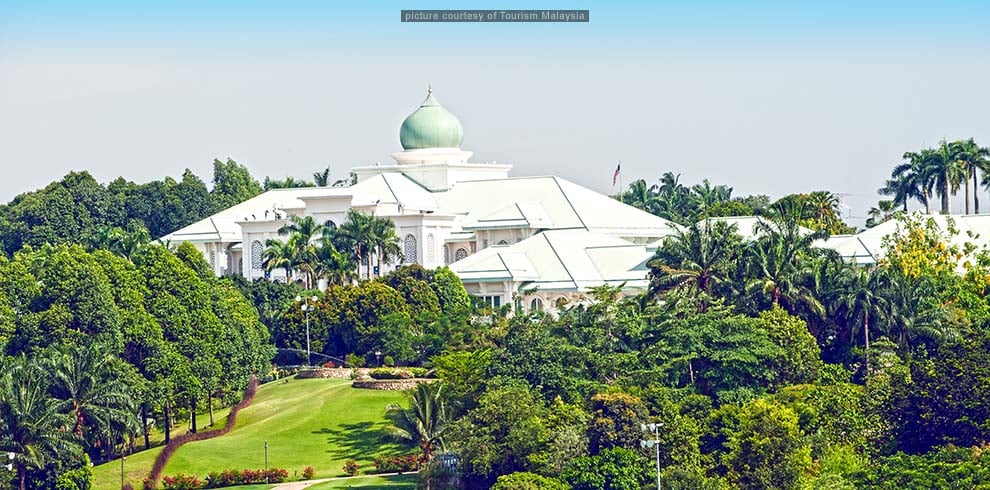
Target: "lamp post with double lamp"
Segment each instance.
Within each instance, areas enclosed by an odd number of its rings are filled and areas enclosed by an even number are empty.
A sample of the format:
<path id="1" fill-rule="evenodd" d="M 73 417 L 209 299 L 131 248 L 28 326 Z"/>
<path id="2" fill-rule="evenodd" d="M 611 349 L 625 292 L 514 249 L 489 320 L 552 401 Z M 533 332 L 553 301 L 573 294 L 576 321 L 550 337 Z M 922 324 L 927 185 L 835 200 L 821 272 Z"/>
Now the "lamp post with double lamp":
<path id="1" fill-rule="evenodd" d="M 301 303 L 301 308 L 304 313 L 306 329 L 306 350 L 307 354 L 306 365 L 307 367 L 311 366 L 310 335 L 309 322 L 308 315 L 310 310 L 312 310 L 318 300 L 317 296 L 308 297 L 304 298 L 297 295 L 295 299 L 296 303 Z"/>
<path id="2" fill-rule="evenodd" d="M 659 431 L 663 424 L 661 423 L 652 423 L 648 424 L 641 424 L 641 429 L 645 432 L 652 432 L 655 437 L 651 440 L 642 440 L 640 445 L 644 448 L 654 447 L 656 451 L 656 463 L 657 485 L 657 489 L 660 490 L 661 486 L 660 459 L 660 446 Z"/>

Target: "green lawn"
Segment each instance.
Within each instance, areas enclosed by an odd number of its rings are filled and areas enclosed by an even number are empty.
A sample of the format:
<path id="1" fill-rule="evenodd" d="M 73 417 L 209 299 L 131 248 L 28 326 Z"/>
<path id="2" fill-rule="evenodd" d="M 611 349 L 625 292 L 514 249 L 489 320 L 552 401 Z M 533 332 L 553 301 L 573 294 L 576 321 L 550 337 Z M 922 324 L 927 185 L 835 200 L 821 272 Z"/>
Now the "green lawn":
<path id="1" fill-rule="evenodd" d="M 240 412 L 235 429 L 225 436 L 185 445 L 176 452 L 165 471 L 166 476 L 180 473 L 204 476 L 211 471 L 264 467 L 264 441 L 269 442 L 269 466 L 287 468 L 291 479 L 297 478 L 306 466 L 314 466 L 317 478 L 341 476 L 344 462 L 354 458 L 365 471 L 376 454 L 404 452 L 398 445 L 381 440 L 382 430 L 385 425 L 383 414 L 386 404 L 403 401 L 404 395 L 399 392 L 353 389 L 348 380 L 292 379 L 287 382 L 279 381 L 261 386 L 252 405 Z M 128 456 L 125 465 L 125 478 L 137 488 L 148 473 L 161 447 Z M 100 489 L 119 488 L 121 463 L 117 460 L 94 468 L 96 487 Z"/>
<path id="2" fill-rule="evenodd" d="M 404 475 L 381 477 L 371 477 L 348 479 L 325 482 L 307 488 L 307 490 L 324 490 L 354 488 L 375 489 L 415 489 L 417 484 L 417 474 L 406 474 Z"/>

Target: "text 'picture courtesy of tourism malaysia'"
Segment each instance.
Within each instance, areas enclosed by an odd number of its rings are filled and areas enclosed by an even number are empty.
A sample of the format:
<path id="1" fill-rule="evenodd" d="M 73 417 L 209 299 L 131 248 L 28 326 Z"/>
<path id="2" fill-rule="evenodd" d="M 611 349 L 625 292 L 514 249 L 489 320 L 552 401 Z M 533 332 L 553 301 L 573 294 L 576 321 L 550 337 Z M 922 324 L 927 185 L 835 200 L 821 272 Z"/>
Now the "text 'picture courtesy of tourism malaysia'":
<path id="1" fill-rule="evenodd" d="M 516 1 L 459 9 L 435 2 L 71 2 L 0 2 L 0 393 L 0 490 L 396 489 L 471 490 L 990 489 L 990 144 L 990 5 L 975 1 L 854 3 L 706 0 L 692 3 L 577 0 L 538 10 Z"/>

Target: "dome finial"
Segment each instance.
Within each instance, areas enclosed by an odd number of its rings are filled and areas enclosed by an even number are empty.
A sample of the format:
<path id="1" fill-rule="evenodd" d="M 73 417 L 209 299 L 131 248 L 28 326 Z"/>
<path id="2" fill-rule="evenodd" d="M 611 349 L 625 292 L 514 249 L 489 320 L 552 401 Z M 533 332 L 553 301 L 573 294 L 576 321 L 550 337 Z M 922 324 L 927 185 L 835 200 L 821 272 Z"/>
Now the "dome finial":
<path id="1" fill-rule="evenodd" d="M 432 94 L 432 85 L 429 81 L 428 83 L 428 95 L 431 94 Z"/>

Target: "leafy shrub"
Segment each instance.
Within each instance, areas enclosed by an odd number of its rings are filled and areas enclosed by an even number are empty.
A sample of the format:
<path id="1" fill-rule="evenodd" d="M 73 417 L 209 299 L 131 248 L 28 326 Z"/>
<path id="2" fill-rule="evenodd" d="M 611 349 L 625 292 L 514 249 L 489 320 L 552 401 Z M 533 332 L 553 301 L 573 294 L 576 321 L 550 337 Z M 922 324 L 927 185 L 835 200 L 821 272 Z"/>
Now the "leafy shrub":
<path id="1" fill-rule="evenodd" d="M 391 456 L 378 456 L 374 459 L 373 463 L 375 467 L 375 473 L 398 473 L 409 472 L 418 470 L 420 462 L 420 455 L 393 455 Z"/>
<path id="2" fill-rule="evenodd" d="M 383 367 L 370 370 L 369 375 L 374 379 L 384 380 L 399 379 L 425 378 L 431 375 L 428 369 L 420 367 L 413 367 L 395 368 Z"/>
<path id="3" fill-rule="evenodd" d="M 304 468 L 302 475 L 303 479 L 308 480 L 313 479 L 315 475 L 315 471 L 313 467 L 312 466 L 308 466 Z"/>
<path id="4" fill-rule="evenodd" d="M 349 476 L 353 476 L 357 474 L 359 469 L 359 466 L 357 462 L 353 460 L 347 460 L 343 468 L 344 473 Z"/>
<path id="5" fill-rule="evenodd" d="M 566 490 L 568 486 L 558 480 L 527 472 L 518 472 L 510 474 L 499 476 L 491 490 Z"/>
<path id="6" fill-rule="evenodd" d="M 384 380 L 399 379 L 410 379 L 414 377 L 414 375 L 409 369 L 389 368 L 378 368 L 370 370 L 369 375 L 374 379 Z"/>
<path id="7" fill-rule="evenodd" d="M 324 363 L 323 363 L 322 367 L 325 368 L 335 368 L 335 363 L 332 361 L 328 361 Z"/>
<path id="8" fill-rule="evenodd" d="M 352 353 L 347 355 L 346 360 L 348 367 L 357 368 L 364 367 L 365 359 L 361 356 Z"/>
<path id="9" fill-rule="evenodd" d="M 386 355 L 384 358 L 383 362 L 384 366 L 390 367 L 394 367 L 395 363 L 394 358 L 390 355 Z"/>

